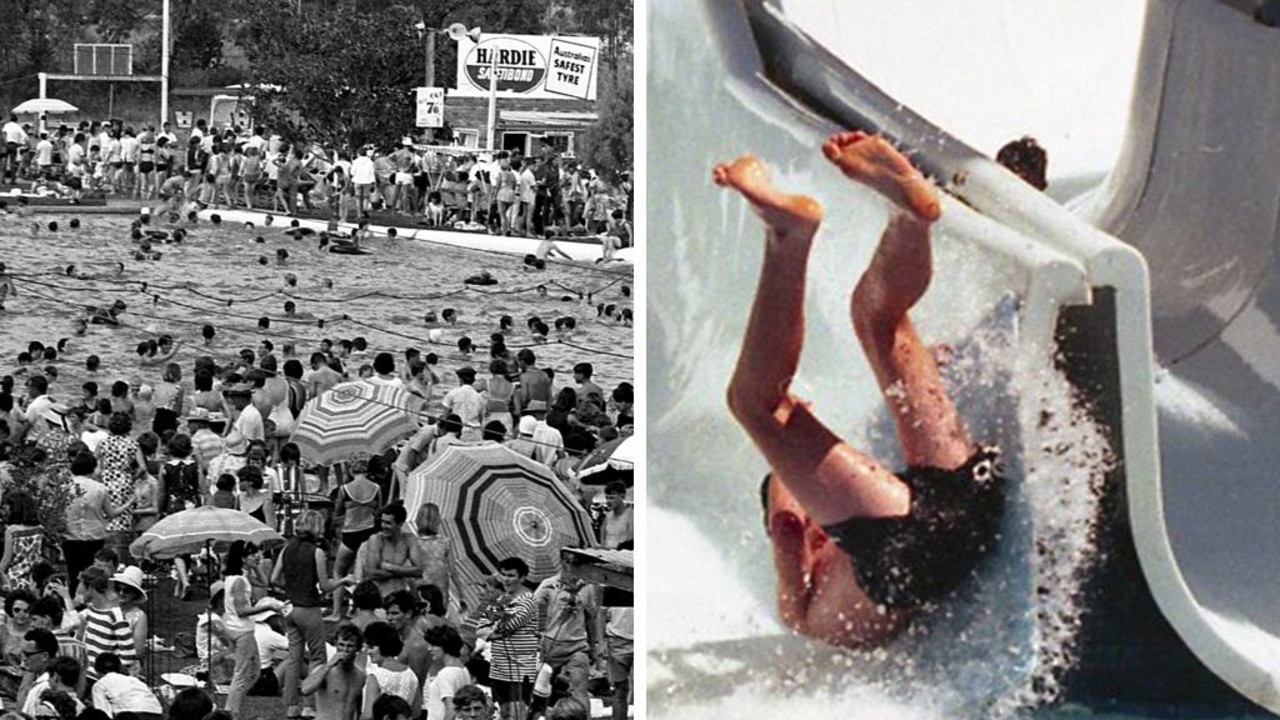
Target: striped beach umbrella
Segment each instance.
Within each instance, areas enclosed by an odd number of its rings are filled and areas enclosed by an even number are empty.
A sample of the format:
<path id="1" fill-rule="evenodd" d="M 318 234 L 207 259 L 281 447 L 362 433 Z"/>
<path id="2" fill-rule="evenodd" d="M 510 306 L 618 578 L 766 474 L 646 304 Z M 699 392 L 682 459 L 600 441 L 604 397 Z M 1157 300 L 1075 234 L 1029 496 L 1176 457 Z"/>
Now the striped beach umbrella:
<path id="1" fill-rule="evenodd" d="M 130 553 L 135 556 L 153 559 L 171 558 L 182 554 L 198 552 L 207 543 L 245 541 L 260 545 L 284 539 L 277 531 L 244 512 L 206 505 L 175 513 L 158 521 L 129 546 Z"/>
<path id="2" fill-rule="evenodd" d="M 411 396 L 402 386 L 364 381 L 341 383 L 306 403 L 299 416 L 291 440 L 298 445 L 303 458 L 313 463 L 326 465 L 346 460 L 357 453 L 379 454 L 418 429 L 411 408 Z"/>
<path id="3" fill-rule="evenodd" d="M 560 571 L 560 550 L 565 547 L 590 547 L 596 545 L 589 514 L 549 468 L 494 442 L 474 445 L 454 445 L 410 474 L 406 484 L 405 501 L 411 521 L 424 503 L 433 503 L 440 509 L 444 525 L 442 532 L 451 540 L 461 576 L 460 596 L 473 608 L 477 602 L 477 586 L 487 577 L 498 573 L 497 563 L 508 557 L 519 557 L 530 566 L 529 583 L 536 583 Z"/>
<path id="4" fill-rule="evenodd" d="M 636 436 L 632 435 L 623 438 L 618 438 L 601 444 L 581 461 L 576 469 L 576 478 L 583 485 L 604 485 L 615 480 L 622 480 L 630 486 L 634 481 L 634 471 L 639 455 L 640 444 Z"/>

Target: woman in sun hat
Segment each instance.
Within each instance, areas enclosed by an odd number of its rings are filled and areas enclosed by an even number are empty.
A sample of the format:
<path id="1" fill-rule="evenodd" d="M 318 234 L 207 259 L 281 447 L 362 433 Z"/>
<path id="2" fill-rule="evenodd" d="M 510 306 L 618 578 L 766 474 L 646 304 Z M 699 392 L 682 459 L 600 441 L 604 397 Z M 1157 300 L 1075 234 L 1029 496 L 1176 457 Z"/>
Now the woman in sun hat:
<path id="1" fill-rule="evenodd" d="M 149 622 L 143 607 L 147 600 L 147 591 L 143 588 L 144 574 L 140 567 L 131 565 L 125 567 L 111 578 L 123 612 L 133 638 L 137 657 L 144 657 L 149 629 Z"/>

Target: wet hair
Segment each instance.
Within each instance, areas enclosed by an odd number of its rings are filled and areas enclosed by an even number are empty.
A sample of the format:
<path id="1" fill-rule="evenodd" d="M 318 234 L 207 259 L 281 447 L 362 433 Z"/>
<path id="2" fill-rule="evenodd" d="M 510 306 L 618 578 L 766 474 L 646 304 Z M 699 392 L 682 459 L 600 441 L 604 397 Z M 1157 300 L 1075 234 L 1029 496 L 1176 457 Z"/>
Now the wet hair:
<path id="1" fill-rule="evenodd" d="M 502 442 L 506 438 L 506 434 L 508 429 L 505 424 L 498 420 L 491 420 L 484 425 L 482 429 L 482 439 L 488 441 Z"/>
<path id="2" fill-rule="evenodd" d="M 441 432 L 447 434 L 451 433 L 456 434 L 460 434 L 463 428 L 461 416 L 455 413 L 450 413 L 441 419 L 439 424 Z"/>
<path id="3" fill-rule="evenodd" d="M 261 490 L 264 486 L 264 479 L 262 469 L 253 465 L 247 465 L 240 468 L 237 472 L 237 477 L 240 482 L 247 482 L 256 490 Z"/>
<path id="4" fill-rule="evenodd" d="M 510 570 L 514 571 L 522 578 L 526 577 L 530 571 L 529 567 L 525 561 L 520 558 L 512 556 L 504 559 L 497 564 L 497 568 L 501 571 Z"/>
<path id="5" fill-rule="evenodd" d="M 167 445 L 168 452 L 171 457 L 178 459 L 184 459 L 190 457 L 193 450 L 192 440 L 188 434 L 178 433 L 172 436 Z"/>
<path id="6" fill-rule="evenodd" d="M 618 385 L 612 392 L 612 399 L 616 402 L 634 403 L 634 391 L 633 387 L 630 383 L 624 382 Z"/>
<path id="7" fill-rule="evenodd" d="M 89 476 L 97 469 L 98 463 L 97 459 L 93 454 L 85 452 L 77 454 L 72 460 L 69 468 L 72 475 L 79 476 Z"/>
<path id="8" fill-rule="evenodd" d="M 402 613 L 411 616 L 416 614 L 418 610 L 418 604 L 416 599 L 410 591 L 405 589 L 401 589 L 390 593 L 383 599 L 383 607 L 388 610 L 393 606 L 399 608 Z"/>
<path id="9" fill-rule="evenodd" d="M 50 627 L 55 628 L 60 627 L 65 613 L 62 600 L 56 597 L 50 596 L 45 596 L 37 599 L 30 606 L 29 613 L 32 617 L 37 616 L 48 618 L 50 622 Z"/>
<path id="10" fill-rule="evenodd" d="M 483 703 L 485 706 L 489 706 L 489 697 L 482 688 L 474 684 L 469 684 L 458 689 L 454 694 L 452 700 L 455 708 L 464 707 L 468 707 L 477 702 Z"/>
<path id="11" fill-rule="evenodd" d="M 117 673 L 121 671 L 122 665 L 121 661 L 118 655 L 110 652 L 106 652 L 99 655 L 94 661 L 93 666 L 99 675 L 104 675 L 108 673 Z"/>
<path id="12" fill-rule="evenodd" d="M 337 628 L 333 640 L 334 645 L 341 640 L 345 640 L 352 643 L 359 648 L 363 645 L 363 636 L 360 629 L 350 623 L 344 623 Z"/>
<path id="13" fill-rule="evenodd" d="M 89 589 L 101 593 L 106 593 L 110 586 L 110 578 L 106 571 L 99 567 L 91 566 L 81 572 L 79 579 L 80 583 Z M 94 559 L 99 559 L 96 555 Z"/>
<path id="14" fill-rule="evenodd" d="M 365 643 L 378 649 L 384 657 L 397 657 L 403 650 L 403 642 L 396 630 L 388 623 L 379 621 L 369 624 L 364 630 Z"/>
<path id="15" fill-rule="evenodd" d="M 429 644 L 440 648 L 447 654 L 458 658 L 466 647 L 456 628 L 446 625 L 439 625 L 427 629 L 424 633 L 424 640 Z"/>
<path id="16" fill-rule="evenodd" d="M 409 718 L 411 714 L 411 709 L 409 705 L 402 697 L 389 693 L 383 693 L 375 700 L 372 707 L 373 720 L 394 720 L 398 718 Z"/>
<path id="17" fill-rule="evenodd" d="M 204 370 L 202 370 L 195 373 L 193 382 L 196 391 L 207 392 L 212 390 L 213 377 L 212 374 Z"/>
<path id="18" fill-rule="evenodd" d="M 214 703 L 208 694 L 202 689 L 195 687 L 189 687 L 178 692 L 170 704 L 168 716 L 168 720 L 205 720 L 215 709 Z"/>
<path id="19" fill-rule="evenodd" d="M 215 335 L 216 332 L 214 326 L 210 324 L 205 324 L 207 325 L 202 326 L 202 337 L 207 340 L 211 340 Z"/>
<path id="20" fill-rule="evenodd" d="M 386 504 L 379 510 L 379 515 L 390 515 L 397 524 L 403 524 L 407 518 L 407 511 L 403 503 L 397 501 Z"/>
<path id="21" fill-rule="evenodd" d="M 1048 159 L 1045 151 L 1033 137 L 1025 136 L 1001 146 L 996 156 L 996 161 L 1039 190 L 1044 190 L 1047 186 L 1046 176 Z"/>
<path id="22" fill-rule="evenodd" d="M 121 436 L 125 436 L 129 434 L 133 424 L 128 414 L 121 412 L 117 412 L 112 414 L 107 424 L 107 429 L 112 435 Z"/>
<path id="23" fill-rule="evenodd" d="M 358 610 L 376 610 L 382 608 L 382 601 L 381 594 L 376 583 L 371 580 L 366 579 L 357 584 L 352 593 L 352 600 L 354 607 Z"/>

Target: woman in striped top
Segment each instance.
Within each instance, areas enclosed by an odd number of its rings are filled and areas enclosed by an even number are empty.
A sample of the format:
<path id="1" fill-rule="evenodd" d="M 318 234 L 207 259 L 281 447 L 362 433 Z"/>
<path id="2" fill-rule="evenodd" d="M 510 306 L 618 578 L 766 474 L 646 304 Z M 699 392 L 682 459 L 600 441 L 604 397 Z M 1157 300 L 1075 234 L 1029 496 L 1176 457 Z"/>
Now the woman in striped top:
<path id="1" fill-rule="evenodd" d="M 105 570 L 92 565 L 80 573 L 80 591 L 87 601 L 87 606 L 81 613 L 81 628 L 79 638 L 85 646 L 87 664 L 90 668 L 100 654 L 110 652 L 119 656 L 123 665 L 133 671 L 138 668 L 138 657 L 130 625 L 117 599 L 109 593 L 111 579 Z"/>

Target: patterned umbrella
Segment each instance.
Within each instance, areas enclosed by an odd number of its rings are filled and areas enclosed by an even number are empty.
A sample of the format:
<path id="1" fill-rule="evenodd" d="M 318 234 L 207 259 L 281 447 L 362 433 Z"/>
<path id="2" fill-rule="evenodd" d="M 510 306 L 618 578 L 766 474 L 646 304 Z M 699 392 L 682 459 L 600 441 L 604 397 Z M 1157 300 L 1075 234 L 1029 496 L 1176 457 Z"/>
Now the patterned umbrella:
<path id="1" fill-rule="evenodd" d="M 630 486 L 634 480 L 634 470 L 640 447 L 638 439 L 633 435 L 603 443 L 584 458 L 576 468 L 576 477 L 580 483 L 586 485 L 604 485 L 614 480 L 622 480 Z"/>
<path id="2" fill-rule="evenodd" d="M 477 600 L 476 585 L 497 572 L 497 564 L 506 557 L 521 557 L 532 569 L 527 581 L 536 583 L 560 571 L 560 549 L 572 546 L 590 547 L 596 544 L 589 515 L 549 468 L 494 442 L 477 445 L 453 445 L 409 475 L 404 499 L 410 520 L 424 503 L 436 503 L 445 522 L 444 534 L 452 540 L 462 580 L 460 591 L 465 602 L 474 607 Z"/>
<path id="3" fill-rule="evenodd" d="M 362 381 L 339 384 L 308 402 L 298 418 L 292 441 L 298 444 L 304 458 L 318 464 L 329 464 L 346 460 L 356 453 L 378 454 L 388 449 L 402 438 L 418 430 L 411 408 L 411 396 L 402 386 Z"/>
<path id="4" fill-rule="evenodd" d="M 277 531 L 245 513 L 206 505 L 175 513 L 160 520 L 132 543 L 129 548 L 130 553 L 139 557 L 163 559 L 187 553 L 197 552 L 210 542 L 231 542 L 242 540 L 259 545 L 284 539 Z"/>

